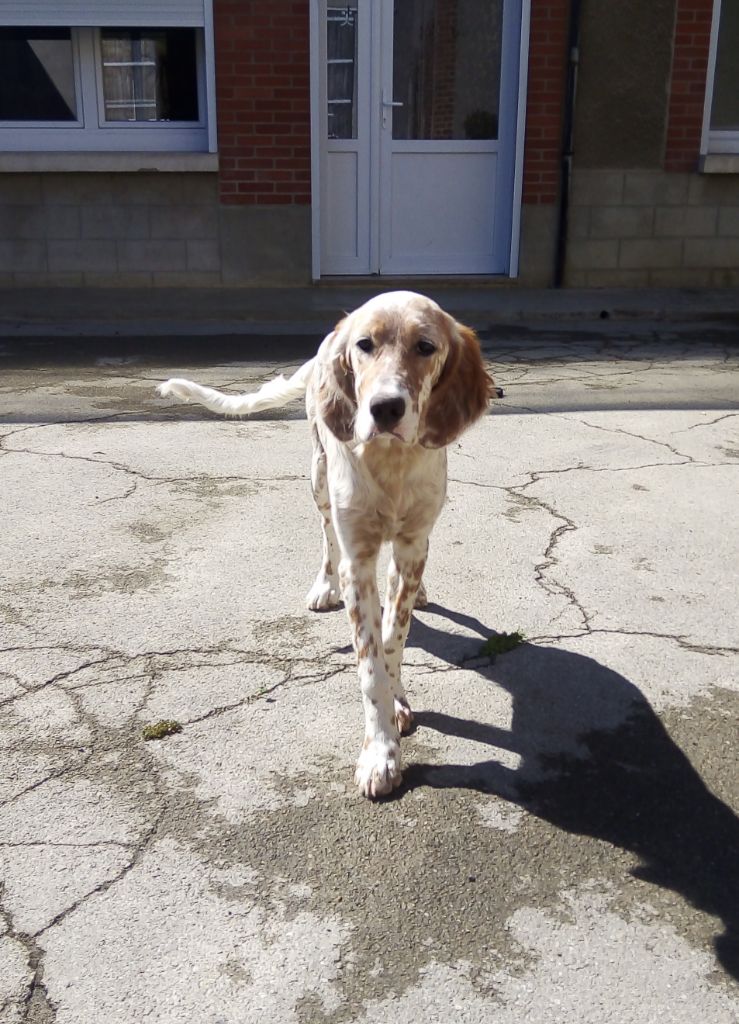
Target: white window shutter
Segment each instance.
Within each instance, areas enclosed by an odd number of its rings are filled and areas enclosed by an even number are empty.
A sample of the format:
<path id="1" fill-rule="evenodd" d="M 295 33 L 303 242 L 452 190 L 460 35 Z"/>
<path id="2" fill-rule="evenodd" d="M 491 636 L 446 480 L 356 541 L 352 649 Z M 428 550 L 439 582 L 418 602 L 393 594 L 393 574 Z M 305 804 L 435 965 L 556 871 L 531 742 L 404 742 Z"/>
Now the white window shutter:
<path id="1" fill-rule="evenodd" d="M 32 26 L 103 27 L 107 26 L 126 27 L 201 27 L 205 25 L 205 5 L 209 0 L 134 0 L 124 3 L 119 0 L 0 0 L 0 26 Z"/>

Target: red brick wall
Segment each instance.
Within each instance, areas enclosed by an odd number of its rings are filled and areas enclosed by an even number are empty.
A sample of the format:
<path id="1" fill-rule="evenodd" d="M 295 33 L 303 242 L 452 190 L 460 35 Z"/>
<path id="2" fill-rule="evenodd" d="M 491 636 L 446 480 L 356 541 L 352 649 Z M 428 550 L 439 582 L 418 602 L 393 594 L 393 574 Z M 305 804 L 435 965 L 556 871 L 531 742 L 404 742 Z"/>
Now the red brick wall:
<path id="1" fill-rule="evenodd" d="M 669 171 L 691 171 L 696 170 L 699 156 L 713 5 L 713 0 L 678 0 L 676 22 L 665 156 L 665 169 Z"/>
<path id="2" fill-rule="evenodd" d="M 304 0 L 214 0 L 214 19 L 221 202 L 232 204 L 306 204 L 310 202 L 310 167 L 309 2 Z"/>
<path id="3" fill-rule="evenodd" d="M 221 202 L 238 204 L 297 203 L 310 203 L 310 167 L 309 0 L 215 0 L 214 9 Z M 551 204 L 558 200 L 562 116 L 567 56 L 568 0 L 532 0 L 523 196 L 524 203 Z M 682 0 L 696 5 L 700 0 Z"/>
<path id="4" fill-rule="evenodd" d="M 531 204 L 552 204 L 557 202 L 560 174 L 562 119 L 566 77 L 569 0 L 532 0 L 531 13 L 525 149 L 524 154 L 523 202 Z"/>

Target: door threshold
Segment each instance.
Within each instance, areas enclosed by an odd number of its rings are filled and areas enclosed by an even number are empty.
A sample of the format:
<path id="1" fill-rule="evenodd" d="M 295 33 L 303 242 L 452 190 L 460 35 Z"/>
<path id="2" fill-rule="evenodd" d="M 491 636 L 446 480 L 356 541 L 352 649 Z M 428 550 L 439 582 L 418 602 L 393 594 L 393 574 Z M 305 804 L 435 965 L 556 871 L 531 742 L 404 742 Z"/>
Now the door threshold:
<path id="1" fill-rule="evenodd" d="M 341 287 L 392 290 L 409 290 L 413 291 L 439 289 L 486 289 L 517 286 L 518 279 L 502 275 L 452 275 L 416 276 L 412 275 L 394 276 L 368 275 L 324 275 L 313 283 L 318 287 L 334 288 Z"/>

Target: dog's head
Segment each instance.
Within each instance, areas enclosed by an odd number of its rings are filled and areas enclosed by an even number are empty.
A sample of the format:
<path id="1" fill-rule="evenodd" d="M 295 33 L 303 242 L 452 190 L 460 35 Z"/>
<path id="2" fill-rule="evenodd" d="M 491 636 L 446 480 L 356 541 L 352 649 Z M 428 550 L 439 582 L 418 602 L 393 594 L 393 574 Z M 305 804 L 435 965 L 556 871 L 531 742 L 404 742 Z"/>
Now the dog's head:
<path id="1" fill-rule="evenodd" d="M 401 291 L 377 296 L 343 319 L 324 343 L 326 358 L 318 362 L 317 410 L 331 431 L 341 440 L 416 443 L 432 448 L 445 447 L 486 411 L 493 392 L 493 381 L 485 369 L 476 334 L 453 319 L 433 301 L 416 293 Z"/>

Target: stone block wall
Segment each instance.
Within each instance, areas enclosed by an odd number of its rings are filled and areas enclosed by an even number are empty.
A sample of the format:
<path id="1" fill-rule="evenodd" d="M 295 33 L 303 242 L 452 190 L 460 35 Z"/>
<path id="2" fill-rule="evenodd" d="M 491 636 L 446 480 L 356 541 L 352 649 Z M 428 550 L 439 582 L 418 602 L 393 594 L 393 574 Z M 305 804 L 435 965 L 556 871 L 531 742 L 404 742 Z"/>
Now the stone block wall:
<path id="1" fill-rule="evenodd" d="M 154 173 L 76 173 L 0 174 L 0 287 L 49 286 L 147 287 L 204 287 L 246 284 L 306 284 L 310 279 L 310 209 L 304 206 L 236 207 L 220 203 L 218 175 L 213 173 Z"/>
<path id="2" fill-rule="evenodd" d="M 722 287 L 739 285 L 739 176 L 628 170 L 577 170 L 573 177 L 567 251 L 566 284 L 573 287 Z"/>
<path id="3" fill-rule="evenodd" d="M 220 283 L 219 210 L 217 200 L 217 177 L 213 174 L 141 173 L 137 174 L 41 173 L 0 175 L 0 283 L 4 286 L 44 285 L 55 286 L 202 286 Z"/>

